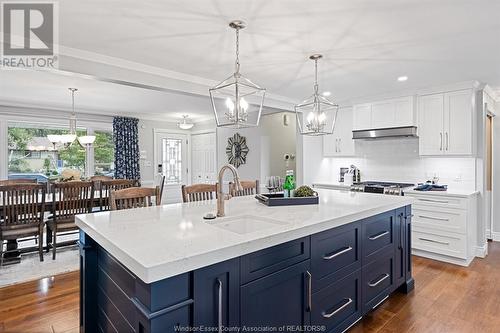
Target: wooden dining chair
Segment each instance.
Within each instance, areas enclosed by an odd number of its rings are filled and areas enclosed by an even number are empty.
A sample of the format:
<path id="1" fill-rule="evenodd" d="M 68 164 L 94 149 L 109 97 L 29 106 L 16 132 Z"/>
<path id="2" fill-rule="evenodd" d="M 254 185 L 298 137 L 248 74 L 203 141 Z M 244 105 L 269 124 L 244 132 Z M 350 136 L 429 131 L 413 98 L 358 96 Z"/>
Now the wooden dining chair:
<path id="1" fill-rule="evenodd" d="M 30 184 L 25 183 L 21 184 L 0 186 L 0 190 L 3 209 L 0 218 L 0 268 L 3 264 L 3 254 L 9 251 L 3 251 L 3 241 L 18 240 L 19 238 L 32 237 L 38 241 L 38 246 L 40 261 L 43 261 L 43 235 L 44 223 L 45 201 L 45 192 L 46 186 L 43 184 Z"/>
<path id="2" fill-rule="evenodd" d="M 154 198 L 155 205 L 159 206 L 161 201 L 160 196 L 160 187 L 156 186 L 155 188 L 134 187 L 118 190 L 112 190 L 110 197 L 110 206 L 112 211 L 117 210 L 137 208 L 144 207 L 148 207 L 153 205 L 153 196 Z"/>
<path id="3" fill-rule="evenodd" d="M 121 179 L 113 179 L 111 180 L 103 180 L 100 182 L 99 197 L 99 202 L 100 210 L 103 211 L 110 210 L 110 197 L 111 191 L 114 191 L 128 188 L 137 186 L 137 180 Z"/>
<path id="4" fill-rule="evenodd" d="M 37 179 L 29 178 L 19 178 L 17 179 L 12 179 L 4 180 L 0 180 L 0 186 L 14 185 L 17 184 L 26 184 L 37 183 Z"/>
<path id="5" fill-rule="evenodd" d="M 101 183 L 102 181 L 106 181 L 113 180 L 113 178 L 109 176 L 97 175 L 93 176 L 92 175 L 89 179 L 90 182 L 91 180 L 94 184 L 94 190 L 98 191 L 99 189 L 100 191 Z"/>
<path id="6" fill-rule="evenodd" d="M 46 223 L 47 227 L 47 253 L 52 246 L 54 260 L 56 256 L 57 240 L 57 236 L 59 232 L 63 232 L 67 233 L 79 230 L 75 223 L 75 215 L 88 213 L 92 212 L 94 195 L 93 182 L 89 181 L 70 181 L 72 182 L 56 183 L 52 184 L 52 215 Z"/>
<path id="7" fill-rule="evenodd" d="M 240 181 L 242 188 L 241 190 L 237 190 L 235 184 L 231 182 L 229 184 L 230 194 L 233 196 L 243 196 L 259 194 L 260 193 L 259 184 L 259 180 L 251 181 L 247 181 L 243 180 L 241 181 Z"/>
<path id="8" fill-rule="evenodd" d="M 182 185 L 181 189 L 182 191 L 182 198 L 184 203 L 189 202 L 202 201 L 207 200 L 211 200 L 217 197 L 217 184 L 195 184 L 191 185 Z"/>

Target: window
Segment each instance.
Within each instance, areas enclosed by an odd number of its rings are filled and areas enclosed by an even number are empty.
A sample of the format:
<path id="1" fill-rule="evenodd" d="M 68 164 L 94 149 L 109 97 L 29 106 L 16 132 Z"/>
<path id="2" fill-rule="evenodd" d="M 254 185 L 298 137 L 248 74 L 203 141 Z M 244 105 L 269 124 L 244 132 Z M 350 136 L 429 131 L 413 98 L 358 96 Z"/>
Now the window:
<path id="1" fill-rule="evenodd" d="M 94 131 L 94 135 L 97 137 L 94 143 L 94 175 L 104 175 L 114 177 L 114 145 L 112 132 L 108 131 Z"/>
<path id="2" fill-rule="evenodd" d="M 178 184 L 182 182 L 182 140 L 180 139 L 165 138 L 163 141 L 163 162 L 166 179 L 166 184 Z"/>
<path id="3" fill-rule="evenodd" d="M 52 134 L 67 134 L 69 130 L 62 128 L 51 128 L 41 125 L 30 124 L 32 125 L 17 125 L 8 127 L 8 173 L 9 178 L 35 178 L 39 181 L 46 181 L 50 179 L 57 179 L 63 169 L 70 168 L 79 169 L 83 176 L 85 165 L 85 149 L 79 145 L 77 141 L 73 142 L 70 146 L 66 147 L 62 145 L 54 145 L 47 139 L 47 135 Z M 77 135 L 86 135 L 86 130 L 77 130 Z"/>

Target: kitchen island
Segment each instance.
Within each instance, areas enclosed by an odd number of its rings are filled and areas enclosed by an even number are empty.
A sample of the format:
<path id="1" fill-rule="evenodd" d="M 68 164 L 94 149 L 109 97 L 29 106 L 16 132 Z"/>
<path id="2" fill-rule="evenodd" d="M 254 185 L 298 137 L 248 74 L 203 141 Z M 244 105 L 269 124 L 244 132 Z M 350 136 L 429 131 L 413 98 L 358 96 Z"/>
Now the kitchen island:
<path id="1" fill-rule="evenodd" d="M 320 205 L 268 207 L 259 203 L 252 197 L 237 197 L 226 202 L 226 217 L 209 220 L 202 219 L 205 213 L 215 211 L 215 201 L 197 202 L 110 212 L 102 212 L 77 216 L 76 223 L 80 227 L 81 267 L 81 324 L 83 332 L 130 332 L 223 331 L 239 329 L 250 331 L 293 331 L 303 327 L 330 332 L 340 332 L 351 326 L 365 314 L 375 308 L 397 289 L 407 292 L 413 289 L 410 248 L 412 199 L 342 191 L 319 190 Z"/>

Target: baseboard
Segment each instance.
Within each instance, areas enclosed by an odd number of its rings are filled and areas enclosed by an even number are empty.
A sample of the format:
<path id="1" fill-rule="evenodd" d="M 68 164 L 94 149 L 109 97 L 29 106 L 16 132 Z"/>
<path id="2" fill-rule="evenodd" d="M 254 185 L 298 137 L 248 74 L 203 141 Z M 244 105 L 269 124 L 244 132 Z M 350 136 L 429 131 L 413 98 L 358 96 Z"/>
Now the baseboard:
<path id="1" fill-rule="evenodd" d="M 475 246 L 475 255 L 476 257 L 485 258 L 487 254 L 487 244 L 486 244 L 482 246 Z"/>
<path id="2" fill-rule="evenodd" d="M 491 236 L 493 241 L 495 241 L 499 242 L 500 240 L 500 232 L 493 232 L 495 231 L 491 232 Z"/>
<path id="3" fill-rule="evenodd" d="M 414 255 L 440 261 L 449 263 L 466 267 L 468 267 L 474 258 L 467 259 L 463 259 L 451 257 L 449 256 L 416 249 L 412 249 L 412 255 Z"/>

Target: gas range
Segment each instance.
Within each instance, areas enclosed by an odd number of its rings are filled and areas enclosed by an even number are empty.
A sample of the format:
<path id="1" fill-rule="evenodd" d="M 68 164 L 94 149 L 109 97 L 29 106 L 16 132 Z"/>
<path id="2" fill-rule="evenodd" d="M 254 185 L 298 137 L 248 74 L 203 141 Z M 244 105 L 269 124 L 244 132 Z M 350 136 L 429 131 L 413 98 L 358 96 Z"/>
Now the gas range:
<path id="1" fill-rule="evenodd" d="M 374 193 L 392 195 L 402 196 L 404 188 L 411 188 L 415 186 L 414 184 L 406 183 L 384 182 L 370 181 L 365 182 L 357 183 L 352 185 L 351 186 L 350 191 L 359 192 Z"/>

